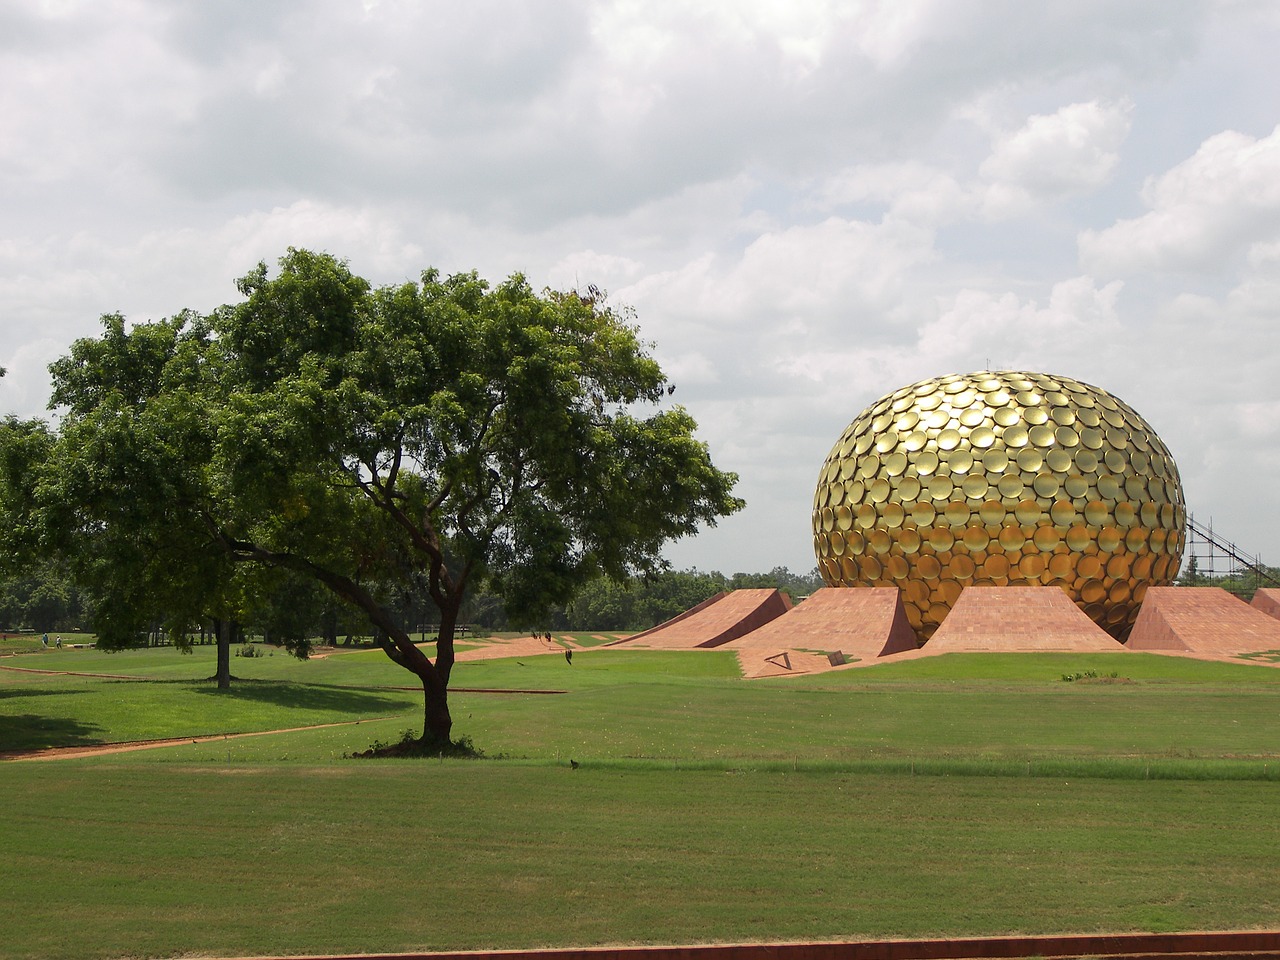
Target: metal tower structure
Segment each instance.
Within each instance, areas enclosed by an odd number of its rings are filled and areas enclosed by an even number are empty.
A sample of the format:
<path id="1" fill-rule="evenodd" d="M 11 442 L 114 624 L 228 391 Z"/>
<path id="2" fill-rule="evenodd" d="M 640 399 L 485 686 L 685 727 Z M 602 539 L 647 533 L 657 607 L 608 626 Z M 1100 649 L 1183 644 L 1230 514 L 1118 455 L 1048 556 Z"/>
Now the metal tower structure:
<path id="1" fill-rule="evenodd" d="M 1201 577 L 1216 581 L 1229 578 L 1231 582 L 1217 584 L 1233 592 L 1250 594 L 1260 587 L 1280 587 L 1280 578 L 1262 564 L 1260 557 L 1248 554 L 1236 544 L 1214 532 L 1212 522 L 1206 527 L 1190 516 L 1188 520 L 1188 537 L 1181 582 L 1186 583 L 1193 572 L 1196 579 Z"/>

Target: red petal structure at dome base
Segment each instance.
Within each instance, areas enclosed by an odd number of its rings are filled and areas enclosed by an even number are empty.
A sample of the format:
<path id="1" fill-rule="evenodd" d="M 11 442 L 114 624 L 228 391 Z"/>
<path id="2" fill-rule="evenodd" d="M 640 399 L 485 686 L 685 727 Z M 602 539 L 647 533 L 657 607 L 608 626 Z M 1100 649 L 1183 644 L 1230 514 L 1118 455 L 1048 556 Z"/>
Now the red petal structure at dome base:
<path id="1" fill-rule="evenodd" d="M 1154 587 L 1147 591 L 1136 623 L 1126 645 L 1131 650 L 1162 652 L 1181 651 L 1200 655 L 1241 657 L 1253 654 L 1263 655 L 1280 653 L 1280 621 L 1218 587 Z"/>
<path id="2" fill-rule="evenodd" d="M 1013 586 L 1001 587 L 967 587 L 924 649 L 925 654 L 961 652 L 1122 652 L 1124 647 L 1099 627 L 1075 604 L 1064 590 L 1058 587 Z"/>
<path id="3" fill-rule="evenodd" d="M 775 588 L 741 589 L 719 594 L 681 614 L 649 630 L 609 645 L 615 647 L 631 646 L 650 649 L 684 649 L 717 647 L 753 631 L 786 613 L 791 607 L 790 599 Z"/>

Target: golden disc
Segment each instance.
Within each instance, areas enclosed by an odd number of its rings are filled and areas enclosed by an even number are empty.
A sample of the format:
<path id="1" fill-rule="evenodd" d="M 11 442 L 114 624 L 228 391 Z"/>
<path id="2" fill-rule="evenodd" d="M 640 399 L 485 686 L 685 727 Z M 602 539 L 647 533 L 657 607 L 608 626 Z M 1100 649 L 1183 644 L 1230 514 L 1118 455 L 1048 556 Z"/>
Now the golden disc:
<path id="1" fill-rule="evenodd" d="M 1032 499 L 1025 499 L 1017 503 L 1014 509 L 1014 516 L 1019 523 L 1030 525 L 1038 523 L 1042 517 L 1043 511 L 1039 503 Z"/>
<path id="2" fill-rule="evenodd" d="M 902 526 L 905 519 L 905 510 L 902 504 L 894 502 L 890 502 L 884 504 L 880 509 L 880 522 L 885 526 L 891 529 L 895 529 Z"/>
<path id="3" fill-rule="evenodd" d="M 1036 426 L 1031 428 L 1028 434 L 1030 442 L 1038 447 L 1050 447 L 1054 442 L 1054 430 L 1050 427 L 1046 425 Z"/>
<path id="4" fill-rule="evenodd" d="M 999 524 L 1004 520 L 1006 512 L 1004 506 L 1000 501 L 994 500 L 987 500 L 978 509 L 978 516 L 982 523 L 987 524 Z"/>
<path id="5" fill-rule="evenodd" d="M 1000 478 L 997 487 L 1002 497 L 1010 499 L 1022 496 L 1024 485 L 1020 476 L 1015 474 L 1006 474 Z"/>
<path id="6" fill-rule="evenodd" d="M 1027 428 L 1019 426 L 1005 428 L 1002 438 L 1006 446 L 1010 448 L 1017 449 L 1024 447 L 1028 443 L 1029 435 Z"/>
<path id="7" fill-rule="evenodd" d="M 976 427 L 971 433 L 969 439 L 972 447 L 979 450 L 984 450 L 993 446 L 996 440 L 995 432 L 990 427 Z"/>
<path id="8" fill-rule="evenodd" d="M 1043 553 L 1049 553 L 1055 550 L 1062 543 L 1062 535 L 1060 530 L 1053 526 L 1043 525 L 1036 528 L 1033 539 L 1036 548 Z"/>
<path id="9" fill-rule="evenodd" d="M 1073 525 L 1079 517 L 1079 513 L 1074 503 L 1068 500 L 1056 500 L 1050 510 L 1050 515 L 1054 524 L 1064 528 Z"/>
<path id="10" fill-rule="evenodd" d="M 1020 526 L 1011 525 L 1005 527 L 1000 531 L 999 538 L 1000 545 L 1006 552 L 1020 550 L 1027 540 Z"/>

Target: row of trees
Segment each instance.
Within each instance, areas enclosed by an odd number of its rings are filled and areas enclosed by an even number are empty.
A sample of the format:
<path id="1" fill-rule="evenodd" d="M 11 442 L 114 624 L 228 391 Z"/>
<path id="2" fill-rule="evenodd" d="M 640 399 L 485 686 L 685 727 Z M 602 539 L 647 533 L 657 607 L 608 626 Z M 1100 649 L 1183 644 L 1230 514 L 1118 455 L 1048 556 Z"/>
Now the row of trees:
<path id="1" fill-rule="evenodd" d="M 743 507 L 732 492 L 737 477 L 715 468 L 685 409 L 667 404 L 665 377 L 625 311 L 615 312 L 598 292 L 536 292 L 518 275 L 492 288 L 472 272 L 446 277 L 428 269 L 419 282 L 376 288 L 330 255 L 290 249 L 273 277 L 263 263 L 237 283 L 242 300 L 204 315 L 186 310 L 168 319 L 130 325 L 119 315 L 104 316 L 102 336 L 78 341 L 52 368 L 57 424 L 8 417 L 0 431 L 0 562 L 18 564 L 52 556 L 95 601 L 95 628 L 105 645 L 127 644 L 159 612 L 175 638 L 207 619 L 218 625 L 220 687 L 229 683 L 229 636 L 247 610 L 279 594 L 327 595 L 359 614 L 391 660 L 417 676 L 424 690 L 424 742 L 441 749 L 452 743 L 448 692 L 456 629 L 466 598 L 482 587 L 500 599 L 511 622 L 536 624 L 599 576 L 620 581 L 660 572 L 664 545 Z M 434 658 L 418 648 L 397 609 L 432 610 L 440 632 Z"/>
<path id="2" fill-rule="evenodd" d="M 77 631 L 92 617 L 92 600 L 48 563 L 34 565 L 19 575 L 0 579 L 0 632 L 17 632 L 23 629 L 40 633 Z"/>
<path id="3" fill-rule="evenodd" d="M 785 567 L 778 567 L 765 574 L 736 573 L 729 578 L 718 572 L 670 571 L 644 581 L 624 585 L 601 578 L 585 586 L 563 612 L 565 629 L 622 631 L 645 629 L 671 618 L 721 591 L 755 588 L 777 588 L 798 602 L 824 585 L 816 567 L 807 574 L 794 574 Z"/>
<path id="4" fill-rule="evenodd" d="M 600 576 L 584 585 L 569 603 L 550 606 L 536 628 L 570 631 L 639 631 L 663 622 L 719 592 L 747 588 L 777 588 L 797 602 L 823 585 L 816 567 L 807 574 L 794 574 L 784 566 L 762 574 L 667 570 L 621 583 Z M 353 610 L 313 584 L 295 579 L 284 589 L 260 596 L 237 612 L 232 633 L 240 632 L 289 647 L 296 655 L 307 656 L 313 643 L 340 644 L 368 632 L 367 623 Z M 97 623 L 95 598 L 47 563 L 0 581 L 0 631 L 74 632 Z M 485 631 L 521 630 L 531 624 L 511 620 L 500 597 L 482 586 L 467 597 L 460 611 L 460 622 Z M 430 630 L 434 636 L 436 609 L 429 604 L 393 603 L 388 610 L 407 632 Z M 116 638 L 115 647 L 174 642 L 164 630 L 171 617 L 158 608 L 146 616 L 146 626 L 129 636 Z M 191 633 L 177 642 L 215 642 L 211 623 L 188 624 Z"/>

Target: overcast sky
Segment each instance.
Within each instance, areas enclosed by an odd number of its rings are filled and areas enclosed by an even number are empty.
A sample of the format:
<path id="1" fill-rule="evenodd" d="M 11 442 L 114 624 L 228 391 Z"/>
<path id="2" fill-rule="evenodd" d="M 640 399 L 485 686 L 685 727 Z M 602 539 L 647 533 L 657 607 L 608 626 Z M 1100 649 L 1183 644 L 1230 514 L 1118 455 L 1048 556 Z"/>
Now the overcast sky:
<path id="1" fill-rule="evenodd" d="M 917 379 L 989 368 L 1050 371 L 1102 386 L 1144 414 L 1179 462 L 1190 512 L 1265 561 L 1280 563 L 1280 4 L 1269 2 L 938 0 L 651 2 L 519 2 L 7 0 L 0 8 L 0 360 L 0 413 L 42 414 L 48 397 L 47 365 L 113 310 L 139 321 L 236 300 L 234 279 L 293 245 L 330 251 L 377 284 L 416 278 L 424 267 L 477 271 L 494 280 L 521 270 L 539 287 L 599 286 L 630 306 L 721 468 L 739 472 L 747 510 L 667 553 L 675 565 L 727 572 L 813 567 L 809 512 L 819 467 L 836 438 L 868 402 Z"/>

